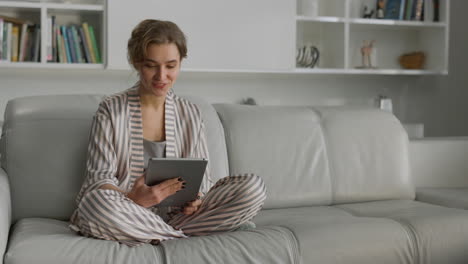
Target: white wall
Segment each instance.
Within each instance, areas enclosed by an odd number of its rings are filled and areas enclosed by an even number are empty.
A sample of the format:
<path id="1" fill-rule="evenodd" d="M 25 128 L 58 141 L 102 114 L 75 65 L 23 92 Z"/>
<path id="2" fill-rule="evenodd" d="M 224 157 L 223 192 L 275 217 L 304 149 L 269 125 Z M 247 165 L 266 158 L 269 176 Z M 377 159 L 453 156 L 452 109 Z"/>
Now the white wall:
<path id="1" fill-rule="evenodd" d="M 375 97 L 382 92 L 393 98 L 396 115 L 404 122 L 425 122 L 426 135 L 433 136 L 468 135 L 468 123 L 464 120 L 468 110 L 468 105 L 464 103 L 467 97 L 468 75 L 466 64 L 468 60 L 468 37 L 465 31 L 464 15 L 468 7 L 468 1 L 453 0 L 451 10 L 450 75 L 445 77 L 366 76 L 269 74 L 182 73 L 174 89 L 180 94 L 195 94 L 204 97 L 211 102 L 237 102 L 248 96 L 253 97 L 261 104 L 293 104 L 297 105 L 310 104 L 328 105 L 333 104 L 361 104 L 370 105 Z M 3 117 L 3 111 L 7 101 L 12 98 L 22 96 L 48 94 L 94 93 L 107 94 L 123 90 L 135 82 L 136 74 L 127 71 L 49 70 L 8 69 L 0 68 L 0 113 Z"/>
<path id="2" fill-rule="evenodd" d="M 259 104 L 324 105 L 356 104 L 363 105 L 372 105 L 375 97 L 382 92 L 394 98 L 397 115 L 403 115 L 399 111 L 400 105 L 405 103 L 405 98 L 400 96 L 402 91 L 413 77 L 377 76 L 353 76 L 319 75 L 269 74 L 256 74 L 200 73 L 182 72 L 174 87 L 175 91 L 180 94 L 200 95 L 210 102 L 222 102 L 237 103 L 247 97 L 254 97 Z M 15 97 L 32 95 L 89 93 L 110 94 L 128 88 L 136 81 L 136 74 L 129 71 L 109 71 L 31 70 L 0 69 L 0 108 L 3 116 L 3 110 L 8 100 Z"/>
<path id="3" fill-rule="evenodd" d="M 449 76 L 431 76 L 419 78 L 412 81 L 408 88 L 404 89 L 401 96 L 406 98 L 407 104 L 406 103 L 405 118 L 410 122 L 416 121 L 424 123 L 426 135 L 435 136 L 464 136 L 468 135 L 468 102 L 468 33 L 466 26 L 466 12 L 468 9 L 468 1 L 458 0 L 452 0 L 451 4 L 450 35 Z"/>

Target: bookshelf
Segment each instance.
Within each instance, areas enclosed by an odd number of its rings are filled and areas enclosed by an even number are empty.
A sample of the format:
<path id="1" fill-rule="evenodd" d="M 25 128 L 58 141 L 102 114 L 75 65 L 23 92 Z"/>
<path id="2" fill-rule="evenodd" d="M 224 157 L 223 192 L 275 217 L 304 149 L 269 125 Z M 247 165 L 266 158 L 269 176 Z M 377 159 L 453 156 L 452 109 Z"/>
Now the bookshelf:
<path id="1" fill-rule="evenodd" d="M 105 62 L 106 48 L 105 34 L 106 34 L 105 8 L 103 4 L 85 4 L 75 3 L 43 2 L 9 1 L 0 1 L 0 16 L 4 16 L 13 18 L 33 24 L 39 25 L 40 29 L 40 39 L 36 45 L 41 51 L 34 57 L 34 51 L 31 52 L 32 56 L 27 58 L 25 56 L 23 61 L 0 60 L 0 67 L 19 68 L 81 69 L 104 69 Z M 65 49 L 62 57 L 67 57 L 67 61 L 63 60 L 58 63 L 60 55 L 52 56 L 56 61 L 50 60 L 51 48 L 51 39 L 49 31 L 52 32 L 50 17 L 54 17 L 56 26 L 65 25 L 68 31 L 73 26 L 76 30 L 76 36 L 72 32 L 66 34 L 72 34 L 73 45 L 69 40 L 68 58 Z M 85 47 L 79 42 L 84 36 L 80 35 L 80 28 L 83 24 L 85 23 L 93 28 L 96 49 L 97 53 L 85 55 Z M 72 47 L 75 54 L 73 60 L 71 57 L 71 51 Z M 99 58 L 94 55 L 99 53 Z M 93 45 L 92 41 L 89 45 Z"/>
<path id="2" fill-rule="evenodd" d="M 327 72 L 349 74 L 419 75 L 436 74 L 448 75 L 449 6 L 451 0 L 440 0 L 439 21 L 435 22 L 428 16 L 423 21 L 391 19 L 376 19 L 375 14 L 370 18 L 362 18 L 364 6 L 374 9 L 376 8 L 376 0 L 297 0 L 296 11 L 296 49 L 305 45 L 314 45 L 320 50 L 320 59 L 314 68 L 302 68 L 296 65 L 295 71 L 301 73 L 320 73 Z M 406 69 L 401 66 L 398 60 L 400 55 L 418 51 L 425 52 L 426 61 L 422 69 Z M 372 64 L 376 68 L 360 68 L 362 61 L 361 48 L 365 40 L 369 41 L 375 40 L 371 57 Z M 424 0 L 425 3 L 433 0 Z"/>

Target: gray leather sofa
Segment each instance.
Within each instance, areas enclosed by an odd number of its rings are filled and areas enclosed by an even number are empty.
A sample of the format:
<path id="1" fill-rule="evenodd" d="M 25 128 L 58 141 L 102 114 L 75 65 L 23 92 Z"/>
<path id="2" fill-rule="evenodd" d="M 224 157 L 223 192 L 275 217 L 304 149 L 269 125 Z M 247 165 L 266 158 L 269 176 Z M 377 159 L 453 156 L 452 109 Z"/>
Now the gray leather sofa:
<path id="1" fill-rule="evenodd" d="M 213 174 L 219 177 L 242 172 L 253 172 L 263 177 L 268 189 L 268 197 L 264 208 L 254 220 L 258 228 L 216 235 L 168 241 L 159 246 L 147 245 L 132 248 L 113 242 L 81 237 L 68 230 L 67 221 L 75 206 L 74 199 L 82 183 L 88 136 L 91 120 L 101 97 L 89 95 L 64 95 L 20 98 L 9 102 L 6 110 L 1 142 L 0 199 L 0 253 L 6 264 L 32 263 L 322 263 L 421 263 L 468 263 L 468 211 L 414 201 L 415 191 L 411 177 L 407 135 L 398 120 L 388 113 L 372 109 L 327 107 L 250 106 L 225 104 L 211 105 L 198 98 L 189 98 L 200 106 L 206 123 Z"/>

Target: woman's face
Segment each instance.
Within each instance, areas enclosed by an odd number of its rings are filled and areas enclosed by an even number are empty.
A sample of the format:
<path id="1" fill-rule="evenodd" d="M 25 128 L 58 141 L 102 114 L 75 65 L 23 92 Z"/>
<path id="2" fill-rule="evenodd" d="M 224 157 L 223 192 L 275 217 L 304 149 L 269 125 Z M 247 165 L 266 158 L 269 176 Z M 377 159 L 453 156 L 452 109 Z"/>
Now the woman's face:
<path id="1" fill-rule="evenodd" d="M 151 94 L 160 97 L 165 97 L 167 93 L 171 88 L 177 79 L 180 69 L 180 55 L 176 45 L 173 43 L 168 44 L 150 44 L 147 48 L 147 56 L 143 62 L 139 64 L 138 69 L 141 84 L 140 89 L 140 93 L 147 94 Z"/>

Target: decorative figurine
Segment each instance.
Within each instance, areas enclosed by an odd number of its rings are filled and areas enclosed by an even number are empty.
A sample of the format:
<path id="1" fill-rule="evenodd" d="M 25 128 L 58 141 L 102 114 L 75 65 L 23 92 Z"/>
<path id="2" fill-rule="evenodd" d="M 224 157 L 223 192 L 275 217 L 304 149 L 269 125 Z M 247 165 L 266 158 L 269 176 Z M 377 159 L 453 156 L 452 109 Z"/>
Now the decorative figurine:
<path id="1" fill-rule="evenodd" d="M 374 14 L 374 10 L 373 9 L 368 12 L 368 7 L 366 6 L 364 6 L 363 17 L 364 18 L 372 18 L 373 14 Z"/>
<path id="2" fill-rule="evenodd" d="M 371 68 L 377 68 L 373 65 L 372 64 L 372 57 L 371 59 L 374 44 L 375 42 L 375 40 L 370 41 L 366 40 L 364 40 L 360 50 L 361 51 L 362 61 L 362 65 L 356 68 L 366 69 Z"/>
<path id="3" fill-rule="evenodd" d="M 384 12 L 385 4 L 385 0 L 377 0 L 377 9 L 376 18 L 381 19 L 383 19 L 385 16 Z"/>

